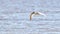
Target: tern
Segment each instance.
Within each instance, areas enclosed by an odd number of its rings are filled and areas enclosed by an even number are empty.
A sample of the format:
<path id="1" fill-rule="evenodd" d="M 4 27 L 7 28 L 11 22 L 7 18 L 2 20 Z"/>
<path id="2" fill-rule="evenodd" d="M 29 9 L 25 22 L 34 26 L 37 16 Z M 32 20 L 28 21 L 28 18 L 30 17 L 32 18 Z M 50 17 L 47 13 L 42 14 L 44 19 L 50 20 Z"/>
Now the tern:
<path id="1" fill-rule="evenodd" d="M 40 12 L 32 12 L 30 15 L 30 20 L 32 20 L 32 16 L 37 15 L 41 15 L 46 16 L 46 15 Z"/>

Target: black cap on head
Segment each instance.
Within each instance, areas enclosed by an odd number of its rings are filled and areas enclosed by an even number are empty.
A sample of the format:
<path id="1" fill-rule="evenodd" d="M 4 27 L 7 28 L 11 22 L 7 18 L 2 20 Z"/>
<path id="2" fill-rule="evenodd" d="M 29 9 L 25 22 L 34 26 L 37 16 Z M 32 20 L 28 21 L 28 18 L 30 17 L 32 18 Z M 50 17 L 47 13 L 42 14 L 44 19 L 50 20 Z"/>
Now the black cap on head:
<path id="1" fill-rule="evenodd" d="M 32 12 L 33 15 L 35 12 Z"/>

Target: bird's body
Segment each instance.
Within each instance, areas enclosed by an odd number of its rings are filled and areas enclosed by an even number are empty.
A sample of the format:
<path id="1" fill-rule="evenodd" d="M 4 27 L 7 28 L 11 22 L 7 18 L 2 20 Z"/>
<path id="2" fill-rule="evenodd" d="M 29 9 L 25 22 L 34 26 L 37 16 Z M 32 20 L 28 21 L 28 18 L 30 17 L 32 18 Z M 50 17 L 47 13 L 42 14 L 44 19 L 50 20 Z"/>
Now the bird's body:
<path id="1" fill-rule="evenodd" d="M 42 15 L 46 16 L 46 15 L 40 12 L 32 12 L 30 15 L 30 20 L 32 20 L 32 16 L 35 15 Z"/>

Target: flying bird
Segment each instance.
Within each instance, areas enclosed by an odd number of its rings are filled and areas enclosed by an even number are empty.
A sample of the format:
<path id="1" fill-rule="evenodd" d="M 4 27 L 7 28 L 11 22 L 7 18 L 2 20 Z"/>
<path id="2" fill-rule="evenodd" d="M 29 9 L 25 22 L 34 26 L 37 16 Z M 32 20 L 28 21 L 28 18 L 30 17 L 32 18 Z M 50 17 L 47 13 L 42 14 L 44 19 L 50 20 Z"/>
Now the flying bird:
<path id="1" fill-rule="evenodd" d="M 37 15 L 41 15 L 46 16 L 46 15 L 40 12 L 32 12 L 30 15 L 30 20 L 32 20 L 32 16 Z"/>

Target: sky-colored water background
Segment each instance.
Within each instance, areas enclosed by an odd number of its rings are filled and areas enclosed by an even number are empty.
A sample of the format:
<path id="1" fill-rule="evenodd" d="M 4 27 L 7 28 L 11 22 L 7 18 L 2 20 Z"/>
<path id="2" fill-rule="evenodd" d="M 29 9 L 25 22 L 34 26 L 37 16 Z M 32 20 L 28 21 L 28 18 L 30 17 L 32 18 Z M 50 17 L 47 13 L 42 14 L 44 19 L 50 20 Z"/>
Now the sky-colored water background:
<path id="1" fill-rule="evenodd" d="M 60 0 L 0 0 L 0 34 L 60 34 Z M 41 16 L 43 15 L 39 16 L 34 16 L 31 22 L 29 19 L 29 16 L 31 12 L 33 12 L 34 11 L 39 11 L 47 15 L 45 16 L 47 17 Z"/>

